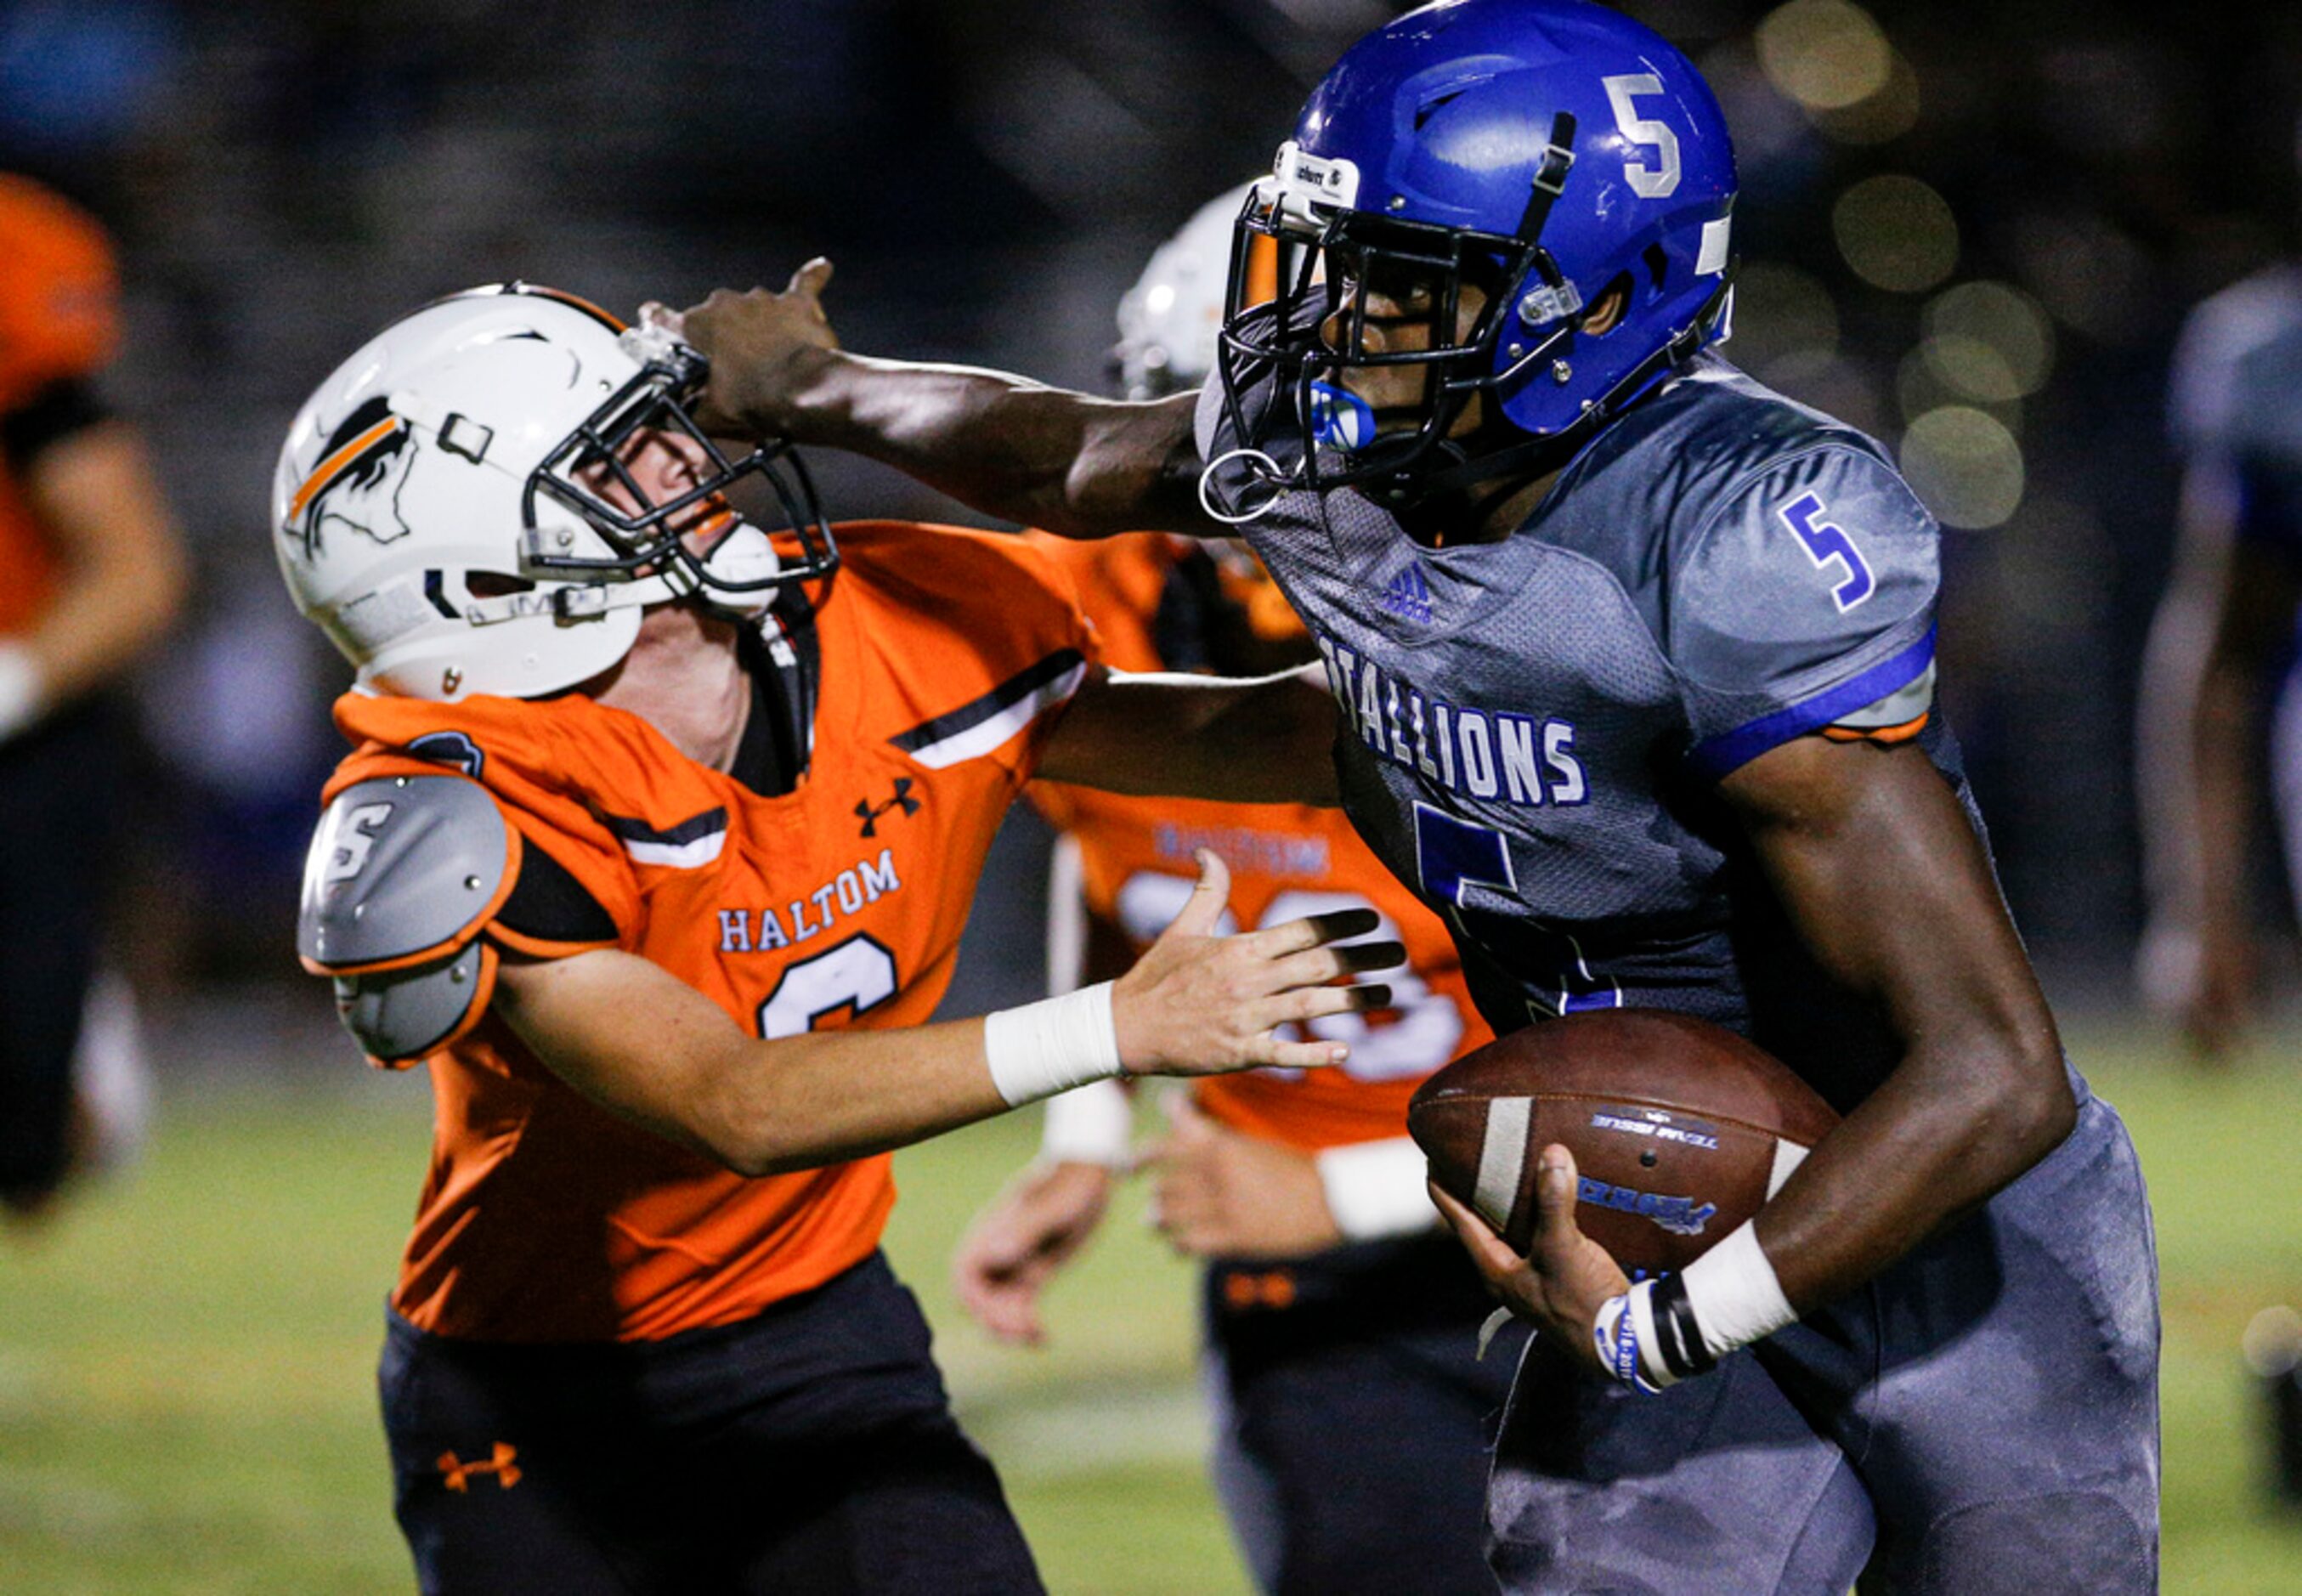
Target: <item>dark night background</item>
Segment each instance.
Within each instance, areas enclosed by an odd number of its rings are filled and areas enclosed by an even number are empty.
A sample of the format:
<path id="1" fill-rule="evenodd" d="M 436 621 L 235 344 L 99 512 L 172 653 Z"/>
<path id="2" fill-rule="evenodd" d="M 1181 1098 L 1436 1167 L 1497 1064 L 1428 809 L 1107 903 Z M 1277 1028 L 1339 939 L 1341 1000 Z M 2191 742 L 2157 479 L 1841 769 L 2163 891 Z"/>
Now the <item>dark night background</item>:
<path id="1" fill-rule="evenodd" d="M 838 263 L 829 307 L 850 348 L 1001 365 L 1079 386 L 1102 383 L 1113 306 L 1151 248 L 1205 199 L 1265 167 L 1304 94 L 1343 46 L 1392 10 L 1372 0 L 660 0 L 646 7 L 450 0 L 391 5 L 0 0 L 0 164 L 42 175 L 96 208 L 122 242 L 132 340 L 113 387 L 150 433 L 203 571 L 193 622 L 143 683 L 152 760 L 130 962 L 161 989 L 286 978 L 293 886 L 319 777 L 338 751 L 323 708 L 346 673 L 289 608 L 272 571 L 264 502 L 277 440 L 307 390 L 375 326 L 434 293 L 514 275 L 564 285 L 617 308 L 781 278 L 814 252 Z M 1624 6 L 1690 51 L 1720 93 L 1742 154 L 1736 358 L 1763 379 L 1878 434 L 1949 526 L 1944 696 L 1972 763 L 2020 922 L 2063 989 L 2121 1001 L 2141 906 L 2131 774 L 2134 678 L 2169 546 L 2175 468 L 2164 444 L 2163 387 L 2172 336 L 2192 302 L 2293 248 L 2299 19 L 2267 7 L 1939 4 L 1662 0 Z M 1029 993 L 1038 979 L 1036 844 L 1027 827 L 1003 845 L 955 1004 L 969 1010 Z M 955 516 L 943 502 L 874 467 L 820 461 L 832 514 Z M 2278 897 L 2264 849 L 2264 912 Z"/>

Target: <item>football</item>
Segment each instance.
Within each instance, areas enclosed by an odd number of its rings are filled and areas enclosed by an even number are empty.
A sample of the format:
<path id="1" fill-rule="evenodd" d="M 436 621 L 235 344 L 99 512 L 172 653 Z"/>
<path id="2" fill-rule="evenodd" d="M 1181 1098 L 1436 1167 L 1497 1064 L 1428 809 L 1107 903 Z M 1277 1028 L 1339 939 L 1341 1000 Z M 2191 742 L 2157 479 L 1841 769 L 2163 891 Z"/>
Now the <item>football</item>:
<path id="1" fill-rule="evenodd" d="M 1408 1110 L 1408 1130 L 1428 1158 L 1432 1180 L 1478 1212 L 1523 1256 L 1528 1251 L 1534 1222 L 1537 1161 L 1543 1147 L 1561 1143 L 1574 1154 L 1579 1175 L 1577 1223 L 1634 1277 L 1681 1268 L 1759 1210 L 1838 1116 L 1786 1066 L 1735 1033 L 1691 1017 L 1653 1010 L 1622 1009 L 1574 1013 L 1514 1032 L 1439 1070 L 1416 1092 Z"/>

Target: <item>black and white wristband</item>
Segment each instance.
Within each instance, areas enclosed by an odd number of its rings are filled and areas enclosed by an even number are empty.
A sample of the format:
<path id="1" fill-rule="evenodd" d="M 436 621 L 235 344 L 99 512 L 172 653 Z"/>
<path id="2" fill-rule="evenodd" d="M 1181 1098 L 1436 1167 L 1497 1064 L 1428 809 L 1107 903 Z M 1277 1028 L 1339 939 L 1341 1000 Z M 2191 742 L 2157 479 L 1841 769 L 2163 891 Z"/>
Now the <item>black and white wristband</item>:
<path id="1" fill-rule="evenodd" d="M 1797 1318 L 1748 1222 L 1683 1271 L 1636 1283 L 1624 1295 L 1609 1299 L 1597 1314 L 1592 1329 L 1600 1362 L 1611 1377 L 1642 1390 L 1656 1391 L 1712 1369 L 1727 1351 L 1761 1339 Z"/>

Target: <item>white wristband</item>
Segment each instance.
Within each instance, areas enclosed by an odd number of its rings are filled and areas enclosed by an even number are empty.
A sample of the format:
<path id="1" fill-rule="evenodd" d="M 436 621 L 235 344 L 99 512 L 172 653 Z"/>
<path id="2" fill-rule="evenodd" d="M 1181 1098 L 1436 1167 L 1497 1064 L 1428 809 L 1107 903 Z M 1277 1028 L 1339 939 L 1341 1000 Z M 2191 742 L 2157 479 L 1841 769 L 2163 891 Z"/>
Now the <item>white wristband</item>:
<path id="1" fill-rule="evenodd" d="M 0 639 L 0 742 L 14 736 L 38 718 L 44 686 L 39 668 L 28 647 L 13 640 Z"/>
<path id="2" fill-rule="evenodd" d="M 1112 1012 L 1112 983 L 1102 982 L 1066 995 L 984 1016 L 984 1041 L 987 1063 L 995 1087 L 1010 1107 L 1038 1100 L 1094 1080 L 1115 1077 L 1123 1072 Z"/>
<path id="3" fill-rule="evenodd" d="M 1427 1193 L 1428 1164 L 1424 1154 L 1411 1139 L 1405 1137 L 1324 1147 L 1314 1158 L 1331 1215 L 1346 1240 L 1362 1240 L 1408 1234 L 1433 1228 L 1440 1217 Z"/>
<path id="4" fill-rule="evenodd" d="M 1755 1236 L 1754 1221 L 1748 1221 L 1684 1268 L 1683 1276 L 1687 1302 L 1709 1353 L 1715 1357 L 1759 1340 L 1794 1322 L 1798 1316 L 1783 1292 L 1775 1272 Z"/>
<path id="5" fill-rule="evenodd" d="M 1040 1155 L 1046 1162 L 1086 1163 L 1115 1168 L 1128 1163 L 1131 1152 L 1132 1102 L 1126 1088 L 1114 1079 L 1093 1081 L 1049 1098 L 1046 1105 Z"/>

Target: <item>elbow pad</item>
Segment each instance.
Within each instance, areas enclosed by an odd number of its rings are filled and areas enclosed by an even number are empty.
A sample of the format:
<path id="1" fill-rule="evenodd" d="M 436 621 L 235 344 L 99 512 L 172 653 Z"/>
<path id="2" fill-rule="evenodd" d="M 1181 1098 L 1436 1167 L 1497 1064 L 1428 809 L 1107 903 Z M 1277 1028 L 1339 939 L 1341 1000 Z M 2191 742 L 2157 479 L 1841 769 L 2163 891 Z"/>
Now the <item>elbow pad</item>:
<path id="1" fill-rule="evenodd" d="M 298 928 L 298 952 L 306 970 L 332 978 L 340 1017 L 372 1061 L 402 1068 L 457 1041 L 478 1023 L 493 993 L 499 954 L 481 935 L 508 898 L 520 871 L 522 840 L 484 788 L 461 777 L 414 775 L 366 779 L 344 789 L 324 811 L 307 855 Z"/>

